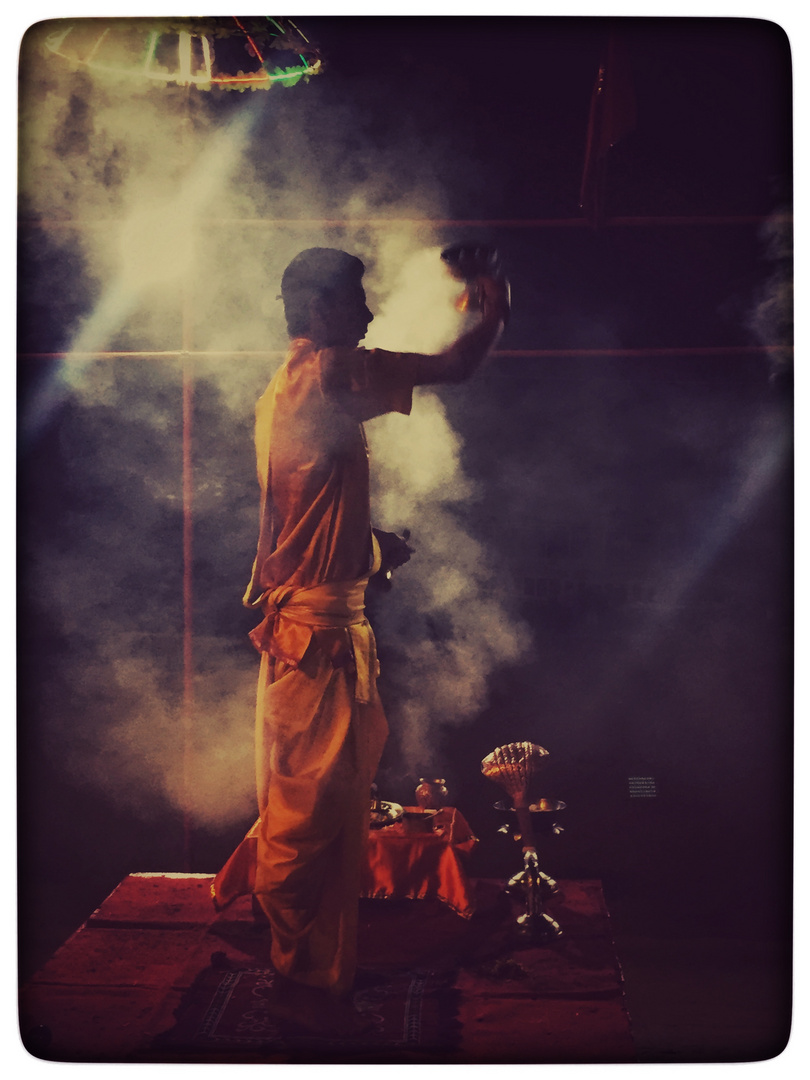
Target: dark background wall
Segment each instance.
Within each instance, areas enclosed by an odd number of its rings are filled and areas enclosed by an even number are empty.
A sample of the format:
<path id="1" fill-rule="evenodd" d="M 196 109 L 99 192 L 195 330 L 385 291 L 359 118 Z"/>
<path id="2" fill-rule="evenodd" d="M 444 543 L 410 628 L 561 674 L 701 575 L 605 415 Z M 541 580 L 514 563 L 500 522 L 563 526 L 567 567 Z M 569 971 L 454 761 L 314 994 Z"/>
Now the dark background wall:
<path id="1" fill-rule="evenodd" d="M 408 802 L 421 768 L 441 774 L 481 840 L 472 872 L 511 875 L 515 857 L 492 804 L 500 793 L 480 775 L 480 758 L 502 742 L 529 738 L 550 750 L 546 793 L 566 801 L 565 831 L 545 853 L 549 872 L 602 877 L 611 905 L 654 933 L 701 927 L 707 935 L 778 936 L 788 933 L 791 825 L 791 377 L 784 353 L 751 347 L 790 344 L 790 184 L 791 65 L 787 39 L 775 24 L 748 20 L 510 19 L 300 19 L 329 62 L 310 83 L 258 95 L 139 92 L 139 107 L 162 118 L 152 140 L 192 127 L 194 147 L 257 107 L 228 214 L 357 219 L 357 224 L 277 230 L 201 225 L 216 241 L 217 269 L 196 278 L 202 338 L 238 304 L 241 330 L 226 342 L 235 349 L 284 348 L 279 315 L 265 302 L 290 251 L 324 241 L 360 251 L 368 261 L 371 306 L 386 297 L 391 236 L 439 243 L 469 239 L 497 244 L 513 282 L 514 314 L 499 355 L 473 383 L 439 393 L 473 491 L 448 509 L 493 572 L 483 585 L 524 635 L 520 662 L 491 665 L 485 697 L 463 717 L 432 716 L 429 759 L 407 754 L 399 688 L 416 681 L 400 631 L 406 613 L 408 643 L 432 641 L 438 654 L 461 631 L 407 607 L 427 569 L 417 554 L 390 594 L 373 600 L 393 732 L 379 780 L 387 797 Z M 250 823 L 251 617 L 239 604 L 255 541 L 255 489 L 250 434 L 252 403 L 270 373 L 267 359 L 239 360 L 238 393 L 216 370 L 200 369 L 195 390 L 195 628 L 206 776 L 189 839 L 163 764 L 180 753 L 176 730 L 182 687 L 182 517 L 178 485 L 182 414 L 177 364 L 112 359 L 75 384 L 54 361 L 30 356 L 68 349 L 106 295 L 105 255 L 69 224 L 83 214 L 82 189 L 106 193 L 93 210 L 102 233 L 120 216 L 144 143 L 115 129 L 104 111 L 122 99 L 89 84 L 87 74 L 40 67 L 32 44 L 22 67 L 23 172 L 20 229 L 19 702 L 22 973 L 33 971 L 129 871 L 217 869 Z M 584 222 L 579 200 L 591 91 L 611 29 L 623 46 L 636 109 L 635 124 L 609 153 L 599 227 Z M 148 297 L 95 340 L 97 349 L 178 349 L 179 319 Z M 160 193 L 170 192 L 183 171 L 167 152 Z M 632 797 L 630 777 L 653 777 L 655 797 Z M 403 218 L 490 222 L 476 225 L 403 226 Z M 55 122 L 41 132 L 25 111 L 48 108 Z M 431 520 L 400 521 L 426 540 Z M 488 627 L 479 622 L 469 633 L 486 646 Z"/>

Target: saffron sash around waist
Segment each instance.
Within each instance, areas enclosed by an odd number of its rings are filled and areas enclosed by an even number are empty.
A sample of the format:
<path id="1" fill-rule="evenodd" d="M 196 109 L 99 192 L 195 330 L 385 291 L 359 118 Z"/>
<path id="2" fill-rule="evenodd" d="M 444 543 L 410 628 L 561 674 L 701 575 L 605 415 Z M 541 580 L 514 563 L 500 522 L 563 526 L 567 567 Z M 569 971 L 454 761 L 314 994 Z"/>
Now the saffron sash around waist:
<path id="1" fill-rule="evenodd" d="M 348 658 L 353 659 L 356 675 L 355 700 L 366 703 L 372 700 L 378 670 L 375 639 L 370 625 L 365 617 L 365 589 L 369 578 L 365 577 L 354 581 L 325 583 L 307 587 L 281 586 L 262 595 L 254 606 L 261 606 L 267 617 L 248 635 L 259 652 L 267 652 L 291 667 L 297 669 L 314 636 L 322 644 L 336 666 L 342 666 Z"/>

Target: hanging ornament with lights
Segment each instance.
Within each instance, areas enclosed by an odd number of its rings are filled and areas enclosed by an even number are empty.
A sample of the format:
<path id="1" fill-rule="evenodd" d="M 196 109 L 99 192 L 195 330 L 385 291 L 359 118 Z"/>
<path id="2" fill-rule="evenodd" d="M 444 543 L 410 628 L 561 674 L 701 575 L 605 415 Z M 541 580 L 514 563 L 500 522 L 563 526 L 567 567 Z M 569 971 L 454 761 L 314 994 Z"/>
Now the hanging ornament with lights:
<path id="1" fill-rule="evenodd" d="M 230 17 L 154 19 L 85 19 L 61 25 L 45 39 L 45 49 L 77 69 L 85 69 L 102 76 L 131 78 L 164 85 L 193 86 L 202 90 L 218 89 L 243 91 L 269 88 L 276 83 L 289 87 L 322 71 L 322 61 L 318 51 L 291 19 L 286 18 Z"/>

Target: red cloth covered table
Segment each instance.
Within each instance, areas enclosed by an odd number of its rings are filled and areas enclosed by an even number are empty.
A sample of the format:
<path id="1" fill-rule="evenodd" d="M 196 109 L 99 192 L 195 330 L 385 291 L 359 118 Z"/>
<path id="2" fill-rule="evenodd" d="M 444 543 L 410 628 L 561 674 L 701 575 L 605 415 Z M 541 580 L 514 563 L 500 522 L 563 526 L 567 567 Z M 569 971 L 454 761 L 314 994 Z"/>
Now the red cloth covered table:
<path id="1" fill-rule="evenodd" d="M 464 917 L 471 917 L 474 908 L 472 891 L 462 862 L 478 841 L 460 812 L 449 806 L 435 812 L 426 812 L 414 807 L 406 807 L 404 816 L 392 825 L 370 830 L 367 865 L 363 869 L 361 896 L 372 898 L 438 899 Z M 211 884 L 211 895 L 219 911 L 239 896 L 252 894 L 255 885 L 256 837 L 259 823 L 257 821 Z"/>
<path id="2" fill-rule="evenodd" d="M 478 842 L 465 819 L 456 808 L 446 807 L 433 813 L 406 806 L 404 816 L 396 823 L 370 831 L 367 865 L 364 869 L 361 891 L 363 897 L 378 898 L 438 899 L 464 917 L 470 917 L 474 911 L 473 895 L 464 867 L 466 858 Z"/>

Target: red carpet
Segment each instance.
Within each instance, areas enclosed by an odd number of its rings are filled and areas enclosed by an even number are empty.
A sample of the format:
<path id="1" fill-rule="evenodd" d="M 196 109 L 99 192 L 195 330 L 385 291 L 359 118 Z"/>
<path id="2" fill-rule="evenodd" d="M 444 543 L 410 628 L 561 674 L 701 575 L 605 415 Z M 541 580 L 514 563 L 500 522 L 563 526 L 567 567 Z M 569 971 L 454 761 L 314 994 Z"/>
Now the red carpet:
<path id="1" fill-rule="evenodd" d="M 209 894 L 210 878 L 179 875 L 131 875 L 23 990 L 21 1016 L 24 1042 L 35 1056 L 57 1061 L 254 1063 L 273 1062 L 619 1063 L 636 1060 L 601 887 L 598 881 L 563 881 L 548 906 L 565 933 L 550 945 L 526 944 L 515 935 L 515 915 L 498 882 L 476 881 L 477 913 L 465 920 L 437 901 L 361 900 L 360 966 L 354 1005 L 372 1022 L 362 1038 L 317 1038 L 273 1019 L 265 1001 L 273 975 L 268 963 L 268 929 L 255 926 L 248 901 L 238 901 L 224 912 L 214 913 Z"/>
<path id="2" fill-rule="evenodd" d="M 379 978 L 354 993 L 354 1005 L 370 1025 L 361 1040 L 350 1036 L 334 1037 L 314 1036 L 280 1022 L 269 1009 L 268 994 L 274 979 L 273 969 L 247 969 L 225 972 L 211 968 L 197 980 L 179 1009 L 176 1025 L 154 1041 L 149 1058 L 165 1061 L 240 1061 L 242 1052 L 248 1052 L 248 1060 L 290 1060 L 292 1056 L 310 1060 L 345 1060 L 349 1054 L 355 1060 L 376 1060 L 380 1053 L 413 1052 L 438 1054 L 458 1044 L 457 998 L 451 975 L 425 971 L 406 971 Z"/>

